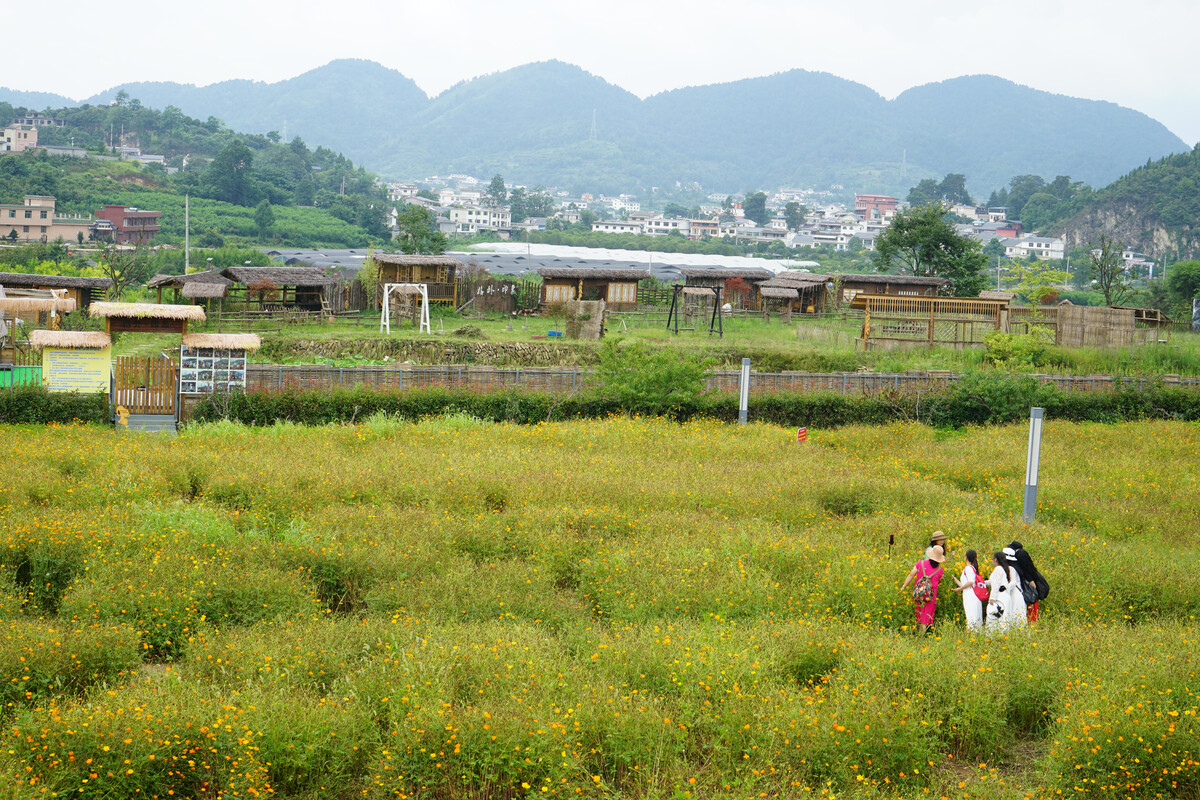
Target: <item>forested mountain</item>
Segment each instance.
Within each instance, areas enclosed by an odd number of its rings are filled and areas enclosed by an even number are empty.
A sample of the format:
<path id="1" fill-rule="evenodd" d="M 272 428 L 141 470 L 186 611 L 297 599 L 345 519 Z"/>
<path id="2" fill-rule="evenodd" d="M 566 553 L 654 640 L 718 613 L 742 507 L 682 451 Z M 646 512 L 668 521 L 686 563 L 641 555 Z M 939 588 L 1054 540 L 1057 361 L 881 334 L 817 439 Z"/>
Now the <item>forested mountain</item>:
<path id="1" fill-rule="evenodd" d="M 309 148 L 299 136 L 284 144 L 277 135 L 237 134 L 212 116 L 206 122 L 189 117 L 172 105 L 159 112 L 123 95 L 112 105 L 49 109 L 52 116 L 65 120 L 65 125 L 39 128 L 39 145 L 74 145 L 89 151 L 90 158 L 54 157 L 41 150 L 0 154 L 0 202 L 19 202 L 25 193 L 55 196 L 59 212 L 90 213 L 104 203 L 121 203 L 164 211 L 162 240 L 172 242 L 183 238 L 182 206 L 185 193 L 192 198 L 192 232 L 219 247 L 227 236 L 301 245 L 366 246 L 371 239 L 388 239 L 386 196 L 374 175 L 326 147 Z M 163 155 L 175 170 L 172 175 L 161 165 L 116 160 L 111 154 L 113 146 L 139 146 L 144 152 Z M 261 204 L 278 208 L 272 225 L 257 225 L 251 212 Z M 21 110 L 0 101 L 0 118 L 11 120 Z"/>
<path id="2" fill-rule="evenodd" d="M 1157 259 L 1168 255 L 1174 258 L 1194 258 L 1200 255 L 1200 147 L 1190 151 L 1149 162 L 1102 189 L 1080 197 L 1061 210 L 1057 219 L 1047 226 L 1053 235 L 1066 234 L 1069 246 L 1084 246 L 1097 240 L 1103 231 L 1126 245 Z"/>
<path id="3" fill-rule="evenodd" d="M 969 175 L 974 193 L 985 193 L 1017 174 L 1067 174 L 1092 185 L 1105 185 L 1136 164 L 1188 149 L 1184 142 L 1148 116 L 1113 104 L 1049 94 L 990 76 L 972 76 L 916 87 L 889 102 L 867 87 L 827 74 L 799 70 L 728 83 L 676 89 L 643 100 L 574 66 L 555 61 L 531 64 L 465 81 L 430 100 L 405 76 L 369 61 L 340 60 L 278 84 L 232 81 L 201 87 L 162 83 L 126 84 L 88 99 L 93 104 L 111 101 L 121 91 L 149 106 L 173 105 L 198 118 L 216 117 L 233 129 L 259 133 L 279 131 L 333 148 L 389 177 L 408 178 L 453 170 L 484 176 L 498 172 L 519 181 L 581 190 L 630 191 L 697 181 L 710 190 L 733 191 L 786 184 L 823 186 L 838 182 L 854 190 L 902 193 L 916 180 L 955 172 Z M 0 102 L 13 95 L 0 88 Z"/>

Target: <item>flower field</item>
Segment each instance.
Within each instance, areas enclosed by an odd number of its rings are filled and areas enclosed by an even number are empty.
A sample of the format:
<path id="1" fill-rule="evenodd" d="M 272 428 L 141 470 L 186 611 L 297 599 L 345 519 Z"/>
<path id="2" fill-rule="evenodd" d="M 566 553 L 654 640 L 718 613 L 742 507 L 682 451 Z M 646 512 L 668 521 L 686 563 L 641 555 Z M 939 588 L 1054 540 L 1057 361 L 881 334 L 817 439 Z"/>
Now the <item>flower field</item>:
<path id="1" fill-rule="evenodd" d="M 191 427 L 175 438 L 122 434 L 91 426 L 1 427 L 5 455 L 0 468 L 0 798 L 163 798 L 731 798 L 737 797 L 1200 798 L 1200 591 L 1200 428 L 1189 423 L 1046 424 L 1037 523 L 1019 522 L 1027 425 L 941 431 L 914 424 L 815 431 L 803 445 L 782 427 L 629 419 L 516 426 L 450 416 L 413 424 L 377 417 L 347 426 L 244 428 L 227 422 Z M 898 588 L 934 529 L 946 530 L 955 574 L 968 547 L 987 555 L 1017 537 L 1052 584 L 1036 629 L 990 640 L 965 633 L 961 601 L 944 579 L 932 636 L 913 637 L 911 601 Z"/>

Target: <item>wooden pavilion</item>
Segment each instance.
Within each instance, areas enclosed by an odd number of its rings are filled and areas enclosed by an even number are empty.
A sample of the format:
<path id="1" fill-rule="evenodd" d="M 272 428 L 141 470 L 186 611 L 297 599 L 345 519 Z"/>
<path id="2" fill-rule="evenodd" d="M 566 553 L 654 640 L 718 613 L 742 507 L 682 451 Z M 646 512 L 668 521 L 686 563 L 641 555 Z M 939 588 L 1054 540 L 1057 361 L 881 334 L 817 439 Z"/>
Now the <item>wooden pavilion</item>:
<path id="1" fill-rule="evenodd" d="M 542 304 L 564 303 L 571 300 L 604 300 L 608 309 L 612 311 L 635 310 L 637 303 L 637 286 L 639 281 L 651 277 L 647 269 L 580 267 L 543 267 L 537 270 L 543 281 L 541 300 Z"/>
<path id="2" fill-rule="evenodd" d="M 379 268 L 379 289 L 375 297 L 382 297 L 384 284 L 426 284 L 429 302 L 451 303 L 457 309 L 457 275 L 464 267 L 462 262 L 449 256 L 435 255 L 376 254 L 370 256 Z"/>
<path id="3" fill-rule="evenodd" d="M 272 306 L 318 311 L 331 307 L 327 294 L 335 283 L 320 267 L 261 267 L 241 266 L 224 268 L 219 274 L 233 283 L 226 289 L 226 298 L 233 304 L 241 303 L 244 308 L 268 308 Z"/>

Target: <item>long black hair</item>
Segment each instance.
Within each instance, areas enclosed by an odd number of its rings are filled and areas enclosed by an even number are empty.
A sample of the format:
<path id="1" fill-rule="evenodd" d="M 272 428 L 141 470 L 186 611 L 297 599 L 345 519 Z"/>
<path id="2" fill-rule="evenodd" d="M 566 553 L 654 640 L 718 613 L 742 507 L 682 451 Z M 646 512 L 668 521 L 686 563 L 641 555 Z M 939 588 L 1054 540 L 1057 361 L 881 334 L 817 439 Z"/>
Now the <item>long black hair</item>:
<path id="1" fill-rule="evenodd" d="M 971 565 L 978 577 L 981 574 L 977 560 L 977 555 L 976 551 L 970 549 L 966 551 L 965 556 L 967 563 Z"/>
<path id="2" fill-rule="evenodd" d="M 1012 576 L 1012 568 L 1008 565 L 1007 556 L 1001 551 L 996 551 L 993 556 L 998 565 L 1002 567 L 1005 571 L 1006 580 L 1011 582 Z"/>

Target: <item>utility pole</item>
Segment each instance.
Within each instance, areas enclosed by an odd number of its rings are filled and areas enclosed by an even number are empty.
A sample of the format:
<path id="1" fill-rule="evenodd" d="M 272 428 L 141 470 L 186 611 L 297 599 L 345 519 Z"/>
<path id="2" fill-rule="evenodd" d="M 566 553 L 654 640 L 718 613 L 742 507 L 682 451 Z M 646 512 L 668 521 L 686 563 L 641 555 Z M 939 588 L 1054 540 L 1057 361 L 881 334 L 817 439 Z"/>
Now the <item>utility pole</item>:
<path id="1" fill-rule="evenodd" d="M 189 273 L 190 263 L 190 194 L 185 194 L 185 274 Z"/>

